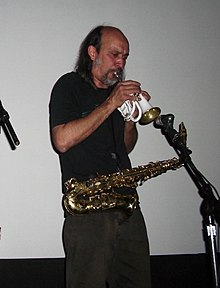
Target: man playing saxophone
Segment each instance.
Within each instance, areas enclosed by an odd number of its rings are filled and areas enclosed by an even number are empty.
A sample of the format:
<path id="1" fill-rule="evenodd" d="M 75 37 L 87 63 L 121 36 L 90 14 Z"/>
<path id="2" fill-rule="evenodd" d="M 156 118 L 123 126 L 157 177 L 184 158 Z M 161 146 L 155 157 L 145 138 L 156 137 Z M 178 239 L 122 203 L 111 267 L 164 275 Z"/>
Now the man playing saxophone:
<path id="1" fill-rule="evenodd" d="M 66 192 L 65 185 L 71 178 L 84 181 L 88 179 L 92 179 L 98 175 L 112 173 L 131 168 L 130 160 L 128 155 L 135 146 L 137 139 L 137 131 L 135 122 L 124 120 L 118 109 L 126 100 L 137 101 L 137 95 L 141 93 L 148 101 L 150 98 L 149 94 L 141 89 L 141 85 L 138 81 L 128 80 L 118 81 L 117 74 L 123 72 L 129 52 L 129 43 L 126 37 L 118 28 L 110 26 L 97 26 L 89 33 L 81 44 L 78 58 L 76 63 L 75 70 L 60 77 L 53 87 L 50 102 L 50 123 L 52 140 L 54 147 L 59 155 L 64 193 Z M 104 209 L 75 215 L 65 211 L 65 218 L 63 230 L 63 240 L 66 257 L 66 288 L 115 288 L 119 287 L 134 288 L 151 288 L 149 246 L 145 223 L 140 209 L 136 188 L 130 187 L 110 188 L 111 195 L 117 194 L 119 199 L 137 199 L 132 212 L 128 215 L 122 207 L 108 207 Z"/>

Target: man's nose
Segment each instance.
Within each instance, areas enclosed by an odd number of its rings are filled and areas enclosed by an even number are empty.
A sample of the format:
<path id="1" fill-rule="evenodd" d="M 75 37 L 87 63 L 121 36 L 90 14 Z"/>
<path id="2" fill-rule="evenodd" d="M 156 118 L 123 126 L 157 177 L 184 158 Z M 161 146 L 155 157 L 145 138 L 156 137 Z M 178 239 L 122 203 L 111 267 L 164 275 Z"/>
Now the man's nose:
<path id="1" fill-rule="evenodd" d="M 122 57 L 118 57 L 116 61 L 116 65 L 118 69 L 119 68 L 123 69 L 126 63 L 126 60 Z"/>

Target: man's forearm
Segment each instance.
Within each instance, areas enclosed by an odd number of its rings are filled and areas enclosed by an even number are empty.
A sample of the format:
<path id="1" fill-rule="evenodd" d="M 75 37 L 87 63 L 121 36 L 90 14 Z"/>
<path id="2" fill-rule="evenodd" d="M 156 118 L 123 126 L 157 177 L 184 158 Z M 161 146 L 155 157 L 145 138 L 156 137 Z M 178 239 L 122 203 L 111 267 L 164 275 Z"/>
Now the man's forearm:
<path id="1" fill-rule="evenodd" d="M 52 134 L 53 142 L 57 150 L 62 153 L 66 152 L 67 150 L 81 142 L 94 132 L 106 119 L 112 112 L 115 109 L 107 99 L 105 102 L 98 107 L 86 117 L 71 121 L 65 124 L 58 125 L 52 129 Z"/>
<path id="2" fill-rule="evenodd" d="M 132 151 L 137 141 L 138 137 L 138 132 L 135 123 L 131 121 L 127 121 L 126 123 L 125 121 L 124 138 L 124 139 L 127 151 L 129 154 Z"/>

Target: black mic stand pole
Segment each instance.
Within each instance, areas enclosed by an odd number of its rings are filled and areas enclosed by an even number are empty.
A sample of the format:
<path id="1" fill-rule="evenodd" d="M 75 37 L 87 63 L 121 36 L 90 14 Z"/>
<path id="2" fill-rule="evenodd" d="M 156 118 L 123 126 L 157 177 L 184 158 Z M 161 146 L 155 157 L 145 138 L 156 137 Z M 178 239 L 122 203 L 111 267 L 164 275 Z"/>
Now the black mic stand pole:
<path id="1" fill-rule="evenodd" d="M 173 122 L 174 116 L 169 113 L 167 121 L 164 121 L 164 124 L 161 128 L 162 133 L 164 134 L 168 142 L 174 149 L 183 163 L 185 168 L 195 184 L 197 186 L 199 194 L 203 199 L 200 209 L 203 219 L 204 234 L 206 242 L 206 248 L 208 249 L 211 259 L 213 286 L 213 288 L 219 288 L 218 263 L 216 239 L 216 227 L 215 223 L 220 224 L 220 206 L 219 197 L 217 192 L 215 188 L 202 174 L 196 167 L 193 162 L 189 155 L 193 152 L 186 147 L 186 139 L 187 135 L 185 127 L 183 123 L 180 124 L 178 133 L 173 127 Z M 213 190 L 215 191 L 216 195 L 214 195 Z"/>
<path id="2" fill-rule="evenodd" d="M 10 119 L 8 112 L 3 108 L 2 103 L 0 100 L 0 128 L 2 127 L 3 130 L 10 145 L 12 150 L 15 150 L 16 146 L 18 146 L 20 143 L 14 130 L 10 122 L 9 117 Z M 1 129 L 0 131 L 1 133 Z"/>

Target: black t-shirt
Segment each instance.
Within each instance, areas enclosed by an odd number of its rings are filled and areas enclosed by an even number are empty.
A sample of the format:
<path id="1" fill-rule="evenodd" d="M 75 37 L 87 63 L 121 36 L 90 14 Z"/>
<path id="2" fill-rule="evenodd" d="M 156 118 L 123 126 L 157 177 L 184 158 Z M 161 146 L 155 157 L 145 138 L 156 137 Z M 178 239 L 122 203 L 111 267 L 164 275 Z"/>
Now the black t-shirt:
<path id="1" fill-rule="evenodd" d="M 99 128 L 95 130 L 92 134 L 83 141 L 68 150 L 67 152 L 59 154 L 62 174 L 62 180 L 64 184 L 70 178 L 74 177 L 80 180 L 84 180 L 99 174 L 108 174 L 131 167 L 131 163 L 127 154 L 124 139 L 124 120 L 117 108 L 103 123 Z M 98 106 L 107 98 L 111 91 L 111 89 L 102 89 L 96 88 L 91 84 L 87 82 L 75 72 L 71 72 L 64 75 L 57 81 L 52 90 L 50 104 L 50 125 L 51 129 L 58 125 L 63 124 L 75 119 L 78 119 L 87 115 Z M 129 188 L 121 188 L 116 190 L 117 192 L 128 193 L 135 191 Z"/>

